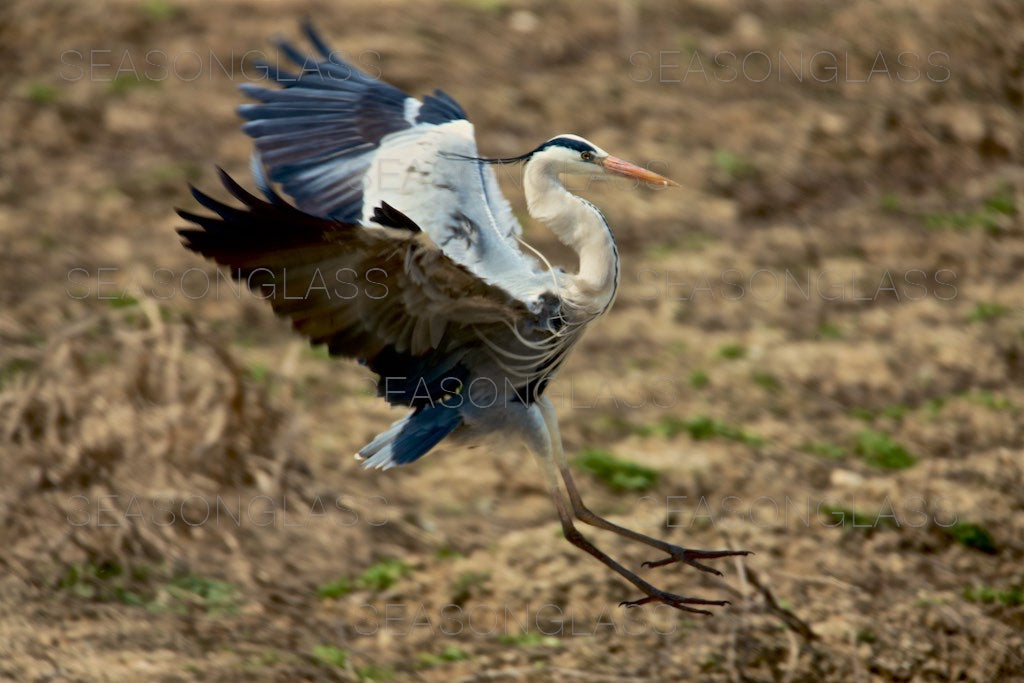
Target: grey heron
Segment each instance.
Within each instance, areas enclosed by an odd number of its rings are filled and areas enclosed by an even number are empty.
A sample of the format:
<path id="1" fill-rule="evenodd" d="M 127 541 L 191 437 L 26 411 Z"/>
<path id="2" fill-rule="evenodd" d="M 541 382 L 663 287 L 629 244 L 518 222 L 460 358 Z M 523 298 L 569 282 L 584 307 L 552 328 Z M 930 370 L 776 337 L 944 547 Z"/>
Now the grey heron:
<path id="1" fill-rule="evenodd" d="M 472 126 L 456 101 L 439 90 L 419 100 L 358 70 L 331 51 L 307 21 L 303 30 L 318 54 L 310 58 L 285 41 L 278 47 L 299 68 L 296 74 L 266 65 L 268 79 L 281 88 L 245 84 L 241 89 L 256 102 L 239 107 L 246 133 L 254 139 L 252 174 L 265 199 L 248 193 L 221 170 L 222 182 L 244 208 L 229 207 L 192 187 L 193 197 L 216 216 L 178 212 L 193 225 L 179 230 L 188 248 L 231 268 L 234 275 L 265 295 L 277 314 L 290 318 L 294 329 L 337 356 L 357 359 L 379 376 L 377 392 L 392 404 L 412 409 L 361 449 L 357 455 L 366 467 L 386 469 L 414 462 L 443 440 L 467 440 L 491 433 L 521 438 L 540 465 L 567 539 L 631 582 L 644 596 L 623 606 L 662 603 L 690 612 L 711 614 L 698 606 L 725 605 L 725 601 L 680 596 L 660 590 L 598 549 L 576 529 L 575 519 L 658 549 L 668 556 L 644 565 L 656 567 L 678 562 L 718 575 L 704 560 L 748 554 L 744 551 L 686 549 L 614 524 L 588 510 L 577 491 L 562 444 L 554 405 L 544 390 L 587 327 L 611 307 L 619 282 L 619 254 L 608 224 L 596 206 L 568 191 L 559 176 L 613 174 L 663 186 L 676 185 L 665 177 L 615 157 L 578 135 L 561 134 L 517 157 L 490 159 L 478 155 Z M 529 212 L 579 255 L 578 272 L 556 269 L 521 240 L 521 228 L 497 183 L 496 164 L 523 163 L 524 190 Z M 290 204 L 275 190 L 275 183 L 291 198 Z"/>

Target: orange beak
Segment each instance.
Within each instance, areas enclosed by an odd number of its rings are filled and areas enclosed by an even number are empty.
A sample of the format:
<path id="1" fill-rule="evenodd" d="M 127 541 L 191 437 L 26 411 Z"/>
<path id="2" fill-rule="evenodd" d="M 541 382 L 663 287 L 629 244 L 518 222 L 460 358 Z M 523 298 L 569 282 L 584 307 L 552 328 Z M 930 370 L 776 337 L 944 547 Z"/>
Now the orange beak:
<path id="1" fill-rule="evenodd" d="M 654 172 L 640 167 L 626 161 L 612 156 L 607 156 L 601 163 L 602 167 L 609 172 L 626 177 L 633 178 L 656 185 L 667 186 L 679 186 L 677 183 Z"/>

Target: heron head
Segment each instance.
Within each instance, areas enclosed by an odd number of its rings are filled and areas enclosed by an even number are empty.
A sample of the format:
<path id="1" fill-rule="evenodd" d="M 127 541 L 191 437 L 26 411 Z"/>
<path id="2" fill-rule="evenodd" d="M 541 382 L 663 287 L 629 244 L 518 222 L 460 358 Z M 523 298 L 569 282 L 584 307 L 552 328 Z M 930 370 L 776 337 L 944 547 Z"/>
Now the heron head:
<path id="1" fill-rule="evenodd" d="M 654 172 L 610 155 L 598 146 L 579 136 L 571 134 L 562 134 L 549 139 L 529 155 L 529 161 L 543 161 L 554 165 L 562 173 L 588 176 L 600 173 L 618 175 L 662 186 L 679 186 L 675 182 Z"/>

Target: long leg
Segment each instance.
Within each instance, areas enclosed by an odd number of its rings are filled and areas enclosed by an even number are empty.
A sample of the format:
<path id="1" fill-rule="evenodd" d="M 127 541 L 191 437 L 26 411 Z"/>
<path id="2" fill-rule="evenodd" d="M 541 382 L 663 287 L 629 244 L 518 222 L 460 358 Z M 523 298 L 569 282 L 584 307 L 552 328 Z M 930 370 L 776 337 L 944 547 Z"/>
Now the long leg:
<path id="1" fill-rule="evenodd" d="M 662 603 L 684 611 L 707 615 L 712 615 L 709 611 L 692 607 L 688 605 L 702 605 L 721 606 L 730 604 L 726 601 L 678 596 L 658 589 L 627 569 L 595 546 L 576 529 L 559 484 L 557 469 L 552 459 L 552 443 L 544 421 L 538 417 L 537 424 L 531 426 L 527 441 L 543 473 L 560 519 L 564 535 L 569 542 L 588 553 L 630 582 L 647 596 L 636 601 L 625 601 L 619 604 L 629 607 L 633 607 L 654 602 Z"/>
<path id="2" fill-rule="evenodd" d="M 715 559 L 724 557 L 748 555 L 750 551 L 686 549 L 634 531 L 611 522 L 599 516 L 586 507 L 575 485 L 562 444 L 556 415 L 551 401 L 544 396 L 538 403 L 549 433 L 554 462 L 564 481 L 574 516 L 584 523 L 607 530 L 658 549 L 668 554 L 667 558 L 642 563 L 644 567 L 659 567 L 677 562 L 681 562 L 706 572 L 721 576 L 721 572 L 699 561 L 705 559 Z"/>

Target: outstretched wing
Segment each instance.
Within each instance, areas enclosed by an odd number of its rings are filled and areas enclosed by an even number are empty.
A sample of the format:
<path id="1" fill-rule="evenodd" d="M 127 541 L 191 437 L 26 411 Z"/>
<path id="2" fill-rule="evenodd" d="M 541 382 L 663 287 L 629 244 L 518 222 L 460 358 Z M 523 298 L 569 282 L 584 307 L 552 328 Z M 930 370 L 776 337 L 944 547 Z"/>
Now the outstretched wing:
<path id="1" fill-rule="evenodd" d="M 379 375 L 378 393 L 392 403 L 414 409 L 360 450 L 366 466 L 388 468 L 418 459 L 465 422 L 468 409 L 493 405 L 506 378 L 515 381 L 513 399 L 531 403 L 546 383 L 556 349 L 549 352 L 543 341 L 555 339 L 562 323 L 558 297 L 546 291 L 538 301 L 524 302 L 497 286 L 486 283 L 442 252 L 414 221 L 385 203 L 373 211 L 370 225 L 352 225 L 298 211 L 273 192 L 267 202 L 251 195 L 221 171 L 222 183 L 245 208 L 230 207 L 192 188 L 193 197 L 216 216 L 202 216 L 178 209 L 179 215 L 195 225 L 178 229 L 186 247 L 231 268 L 232 274 L 292 321 L 293 327 L 317 344 L 326 344 L 331 354 L 357 358 Z M 520 362 L 531 349 L 544 351 L 538 378 L 527 370 L 503 374 L 511 358 Z M 477 378 L 490 379 L 479 389 L 473 389 Z"/>
<path id="2" fill-rule="evenodd" d="M 439 90 L 419 101 L 396 88 L 364 74 L 331 50 L 307 21 L 302 28 L 318 55 L 307 56 L 285 40 L 278 41 L 279 48 L 299 69 L 295 74 L 267 66 L 267 76 L 282 88 L 274 90 L 247 83 L 241 89 L 259 103 L 240 106 L 239 114 L 248 121 L 243 128 L 255 141 L 254 174 L 265 192 L 272 192 L 263 173 L 264 164 L 271 181 L 278 182 L 304 212 L 349 223 L 369 224 L 375 208 L 388 203 L 423 229 L 445 254 L 487 283 L 498 285 L 520 300 L 534 299 L 548 283 L 535 260 L 522 253 L 517 240 L 522 230 L 500 190 L 492 167 L 474 160 L 478 155 L 473 129 L 459 103 Z"/>
<path id="3" fill-rule="evenodd" d="M 224 185 L 246 208 L 232 208 L 192 188 L 194 197 L 217 216 L 202 216 L 179 210 L 179 215 L 197 226 L 178 229 L 187 247 L 231 268 L 232 273 L 258 296 L 267 299 L 277 313 L 291 319 L 294 328 L 318 344 L 326 344 L 331 354 L 359 359 L 383 376 L 419 378 L 455 370 L 466 350 L 478 344 L 474 326 L 530 324 L 534 317 L 526 305 L 498 287 L 485 283 L 437 249 L 410 219 L 389 206 L 379 207 L 374 216 L 377 226 L 357 226 L 309 215 L 281 201 L 267 202 L 249 194 L 221 170 Z M 389 385 L 390 399 L 402 397 L 402 389 Z M 395 400 L 391 402 L 414 405 L 413 401 Z"/>

